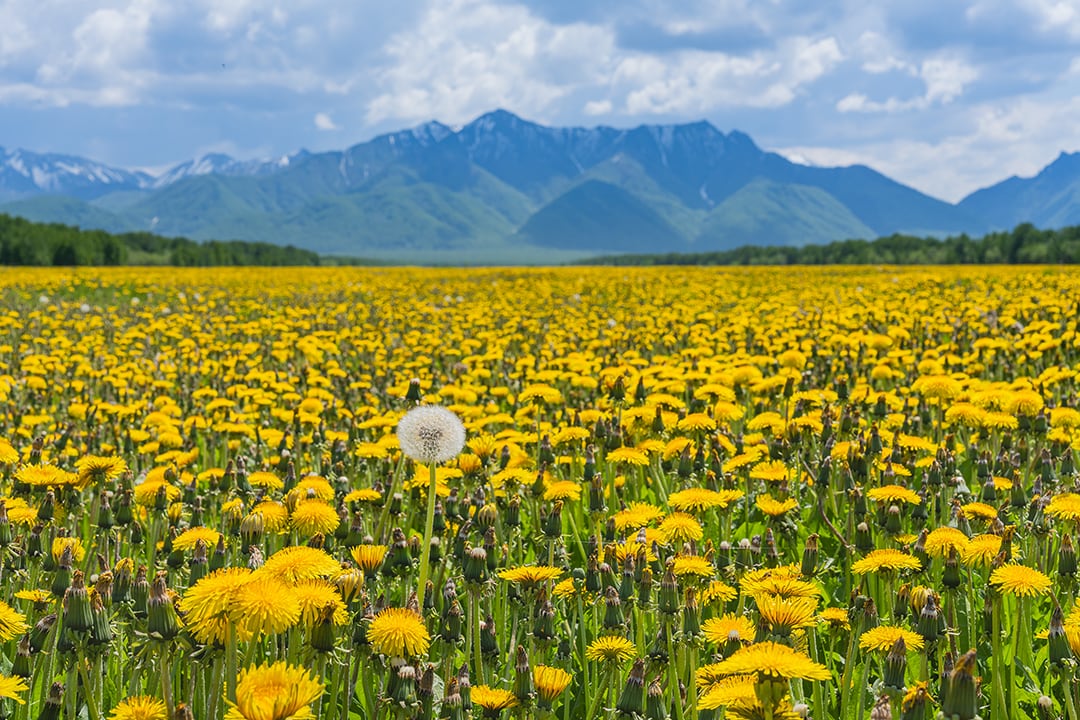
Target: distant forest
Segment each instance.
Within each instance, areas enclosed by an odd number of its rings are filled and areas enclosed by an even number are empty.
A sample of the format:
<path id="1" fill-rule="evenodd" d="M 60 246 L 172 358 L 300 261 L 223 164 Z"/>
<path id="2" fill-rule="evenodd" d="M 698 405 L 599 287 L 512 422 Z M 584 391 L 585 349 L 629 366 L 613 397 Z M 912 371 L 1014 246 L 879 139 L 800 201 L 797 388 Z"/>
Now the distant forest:
<path id="1" fill-rule="evenodd" d="M 744 246 L 733 250 L 712 252 L 620 255 L 608 255 L 582 260 L 582 264 L 605 265 L 796 265 L 875 264 L 919 265 L 928 264 L 1068 264 L 1080 262 L 1080 225 L 1054 230 L 1041 230 L 1030 224 L 1022 224 L 1008 232 L 996 232 L 974 239 L 965 234 L 941 239 L 896 234 L 874 240 L 847 240 L 818 245 L 792 246 Z"/>
<path id="2" fill-rule="evenodd" d="M 185 238 L 168 238 L 144 232 L 113 234 L 98 230 L 82 230 L 66 225 L 37 223 L 0 213 L 0 265 L 21 266 L 108 266 L 131 265 L 210 266 L 296 266 L 321 264 L 319 255 L 311 251 L 261 242 L 227 241 L 196 242 Z"/>

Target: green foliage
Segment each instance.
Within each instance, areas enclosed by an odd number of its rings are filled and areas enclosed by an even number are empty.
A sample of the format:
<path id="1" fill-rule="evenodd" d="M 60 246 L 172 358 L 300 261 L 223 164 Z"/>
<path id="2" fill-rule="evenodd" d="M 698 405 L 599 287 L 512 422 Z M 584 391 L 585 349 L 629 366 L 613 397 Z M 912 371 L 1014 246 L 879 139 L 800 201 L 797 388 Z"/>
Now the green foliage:
<path id="1" fill-rule="evenodd" d="M 874 240 L 850 240 L 800 247 L 778 246 L 746 246 L 722 252 L 621 255 L 597 257 L 582 262 L 586 264 L 627 265 L 789 265 L 884 264 L 913 265 L 936 264 L 1070 264 L 1080 262 L 1080 225 L 1053 230 L 1041 230 L 1026 222 L 1009 232 L 991 232 L 978 240 L 963 234 L 942 239 L 896 234 Z"/>
<path id="2" fill-rule="evenodd" d="M 226 265 L 275 266 L 318 265 L 320 257 L 313 252 L 292 247 L 259 242 L 215 241 L 200 243 L 184 238 L 168 238 L 144 232 L 115 235 L 98 230 L 84 230 L 61 224 L 41 224 L 0 213 L 0 265 L 29 266 L 111 266 L 131 264 L 164 264 L 182 266 L 221 266 Z"/>

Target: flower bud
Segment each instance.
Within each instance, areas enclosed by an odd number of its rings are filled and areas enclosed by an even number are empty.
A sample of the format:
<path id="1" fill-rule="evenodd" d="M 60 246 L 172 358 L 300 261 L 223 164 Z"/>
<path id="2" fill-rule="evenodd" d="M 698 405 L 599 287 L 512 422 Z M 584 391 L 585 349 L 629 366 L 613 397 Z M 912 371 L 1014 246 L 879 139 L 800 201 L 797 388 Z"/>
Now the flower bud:
<path id="1" fill-rule="evenodd" d="M 645 671 L 645 660 L 640 658 L 635 661 L 623 690 L 616 705 L 619 715 L 633 717 L 641 715 L 645 709 L 645 683 L 644 679 Z"/>

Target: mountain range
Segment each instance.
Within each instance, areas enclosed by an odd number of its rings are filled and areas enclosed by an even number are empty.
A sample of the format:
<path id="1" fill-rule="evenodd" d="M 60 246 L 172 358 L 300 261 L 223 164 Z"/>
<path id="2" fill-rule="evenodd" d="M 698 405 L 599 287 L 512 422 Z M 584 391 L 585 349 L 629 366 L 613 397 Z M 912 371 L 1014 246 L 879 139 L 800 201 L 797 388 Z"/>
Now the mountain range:
<path id="1" fill-rule="evenodd" d="M 929 196 L 865 166 L 823 167 L 804 165 L 760 148 L 742 131 L 722 132 L 706 121 L 677 125 L 645 125 L 630 129 L 545 127 L 497 109 L 456 130 L 437 122 L 380 136 L 342 151 L 294 154 L 267 161 L 241 161 L 216 153 L 178 165 L 159 175 L 113 168 L 83 158 L 0 148 L 0 213 L 118 232 L 140 230 L 199 239 L 244 239 L 289 244 L 327 254 L 395 258 L 465 260 L 558 259 L 597 253 L 725 250 L 747 244 L 797 245 L 894 234 L 979 234 L 1028 222 L 1047 228 L 1080 223 L 1080 154 L 1063 154 L 1034 178 L 1009 178 L 952 204 Z"/>

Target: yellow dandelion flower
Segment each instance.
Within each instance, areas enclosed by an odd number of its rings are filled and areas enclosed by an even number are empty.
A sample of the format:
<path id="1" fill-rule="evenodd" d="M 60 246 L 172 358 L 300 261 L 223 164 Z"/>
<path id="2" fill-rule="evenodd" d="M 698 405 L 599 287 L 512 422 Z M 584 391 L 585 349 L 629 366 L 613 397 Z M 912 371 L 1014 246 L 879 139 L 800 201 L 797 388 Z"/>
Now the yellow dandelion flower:
<path id="1" fill-rule="evenodd" d="M 536 664 L 533 668 L 533 679 L 537 694 L 544 700 L 550 703 L 563 693 L 573 680 L 571 674 L 559 668 Z"/>
<path id="2" fill-rule="evenodd" d="M 563 575 L 563 569 L 549 566 L 520 566 L 503 570 L 498 573 L 499 577 L 514 584 L 519 584 L 528 587 L 534 587 L 542 583 L 553 580 Z"/>
<path id="3" fill-rule="evenodd" d="M 746 643 L 752 642 L 755 635 L 755 628 L 753 622 L 745 616 L 728 613 L 722 616 L 711 618 L 702 625 L 702 631 L 706 639 L 716 644 L 721 644 L 731 641 Z"/>
<path id="4" fill-rule="evenodd" d="M 700 540 L 703 536 L 704 532 L 701 525 L 694 516 L 686 513 L 678 512 L 671 514 L 662 521 L 658 528 L 668 543 L 682 544 L 686 542 Z"/>
<path id="5" fill-rule="evenodd" d="M 188 550 L 194 548 L 198 540 L 202 540 L 206 544 L 207 548 L 212 549 L 216 547 L 218 540 L 222 537 L 220 532 L 213 529 L 200 526 L 186 529 L 174 538 L 172 543 L 174 550 Z"/>
<path id="6" fill-rule="evenodd" d="M 363 502 L 376 502 L 382 498 L 382 494 L 376 490 L 368 488 L 364 488 L 354 490 L 345 495 L 343 499 L 344 503 Z"/>
<path id="7" fill-rule="evenodd" d="M 471 688 L 470 697 L 472 703 L 484 709 L 486 715 L 495 716 L 501 711 L 508 708 L 516 707 L 518 703 L 516 696 L 508 690 L 493 688 L 482 684 Z"/>
<path id="8" fill-rule="evenodd" d="M 19 462 L 21 456 L 18 451 L 14 448 L 10 442 L 0 437 L 0 464 L 4 464 L 11 465 Z"/>
<path id="9" fill-rule="evenodd" d="M 823 609 L 818 617 L 819 621 L 826 624 L 833 629 L 839 629 L 850 630 L 850 619 L 847 610 L 843 608 L 832 607 Z"/>
<path id="10" fill-rule="evenodd" d="M 422 618 L 411 610 L 399 608 L 386 608 L 373 618 L 368 629 L 367 638 L 376 652 L 391 657 L 411 657 L 426 654 L 430 644 L 430 636 Z"/>
<path id="11" fill-rule="evenodd" d="M 998 535 L 984 534 L 972 538 L 962 551 L 960 556 L 963 563 L 968 566 L 988 567 L 993 559 L 999 553 L 1002 542 L 1002 537 Z"/>
<path id="12" fill-rule="evenodd" d="M 958 529 L 946 526 L 941 526 L 928 533 L 924 543 L 924 549 L 931 557 L 945 557 L 951 549 L 955 549 L 961 556 L 968 542 L 967 536 Z"/>
<path id="13" fill-rule="evenodd" d="M 851 571 L 858 575 L 881 572 L 892 572 L 900 570 L 913 570 L 918 571 L 921 567 L 921 561 L 916 557 L 895 549 L 879 549 L 870 552 L 863 558 L 852 564 Z"/>
<path id="14" fill-rule="evenodd" d="M 701 590 L 699 601 L 702 606 L 707 606 L 715 602 L 725 603 L 735 599 L 738 595 L 738 591 L 734 588 L 719 580 L 714 580 Z"/>
<path id="15" fill-rule="evenodd" d="M 676 428 L 682 432 L 710 432 L 716 429 L 717 425 L 716 421 L 706 413 L 691 413 L 677 423 Z"/>
<path id="16" fill-rule="evenodd" d="M 973 519 L 977 519 L 989 522 L 995 519 L 998 515 L 997 509 L 988 504 L 980 502 L 971 502 L 962 505 L 960 509 L 966 517 Z"/>
<path id="17" fill-rule="evenodd" d="M 813 661 L 807 656 L 790 647 L 773 642 L 761 642 L 742 648 L 715 666 L 715 671 L 720 674 L 731 675 L 754 673 L 761 677 L 791 679 L 828 680 L 833 677 L 826 667 Z"/>
<path id="18" fill-rule="evenodd" d="M 671 494 L 668 498 L 668 505 L 676 510 L 688 512 L 701 511 L 716 507 L 724 508 L 743 497 L 744 493 L 739 490 L 731 490 L 715 491 L 704 488 L 688 488 Z"/>
<path id="19" fill-rule="evenodd" d="M 269 490 L 282 490 L 285 482 L 274 473 L 269 471 L 256 471 L 249 474 L 246 479 L 249 485 L 256 487 L 265 488 Z"/>
<path id="20" fill-rule="evenodd" d="M 186 626 L 199 643 L 225 645 L 230 626 L 234 628 L 238 640 L 247 640 L 252 636 L 237 614 L 235 602 L 241 588 L 251 580 L 252 572 L 246 568 L 229 567 L 211 572 L 185 591 L 179 600 L 178 608 L 182 615 Z"/>
<path id="21" fill-rule="evenodd" d="M 229 707 L 224 720 L 306 720 L 314 717 L 309 706 L 322 696 L 325 686 L 304 667 L 293 666 L 281 661 L 270 665 L 262 665 L 245 669 L 240 672 L 236 687 L 236 703 L 229 702 Z"/>
<path id="22" fill-rule="evenodd" d="M 902 628 L 886 625 L 882 625 L 863 632 L 859 639 L 859 648 L 868 651 L 889 652 L 898 639 L 903 638 L 907 651 L 914 651 L 922 649 L 924 641 L 920 634 Z"/>
<path id="23" fill-rule="evenodd" d="M 689 575 L 699 577 L 711 577 L 714 573 L 714 567 L 710 561 L 701 556 L 677 556 L 674 560 L 673 571 L 675 575 L 680 577 Z"/>
<path id="24" fill-rule="evenodd" d="M 253 573 L 251 579 L 239 587 L 234 596 L 235 616 L 241 618 L 251 632 L 258 635 L 275 634 L 280 633 L 295 625 L 300 618 L 301 608 L 296 596 L 291 590 L 290 586 L 275 577 L 257 572 Z"/>
<path id="25" fill-rule="evenodd" d="M 117 478 L 127 471 L 128 467 L 125 461 L 119 457 L 85 456 L 76 461 L 75 465 L 78 472 L 80 485 L 84 487 L 92 483 L 100 483 L 110 481 Z"/>
<path id="26" fill-rule="evenodd" d="M 328 581 L 320 579 L 302 581 L 289 589 L 300 605 L 300 623 L 309 629 L 326 613 L 330 615 L 334 625 L 345 625 L 348 621 L 348 612 L 337 587 Z"/>
<path id="27" fill-rule="evenodd" d="M 30 690 L 24 679 L 20 677 L 0 675 L 0 698 L 8 698 L 13 699 L 19 704 L 24 705 L 26 701 L 19 694 Z"/>
<path id="28" fill-rule="evenodd" d="M 288 546 L 268 557 L 258 572 L 263 575 L 269 576 L 291 584 L 302 580 L 331 577 L 341 569 L 340 563 L 322 550 L 306 546 Z"/>
<path id="29" fill-rule="evenodd" d="M 374 571 L 380 567 L 388 549 L 387 545 L 377 545 L 361 544 L 350 549 L 350 554 L 357 565 L 366 575 L 371 575 Z"/>
<path id="30" fill-rule="evenodd" d="M 758 495 L 755 499 L 755 506 L 763 513 L 771 517 L 778 517 L 782 516 L 798 507 L 798 502 L 793 498 L 789 498 L 785 500 L 781 501 L 774 498 L 769 495 Z"/>
<path id="31" fill-rule="evenodd" d="M 764 596 L 757 599 L 758 611 L 763 621 L 769 624 L 774 633 L 780 635 L 790 635 L 794 630 L 811 627 L 816 623 L 816 614 L 818 602 L 816 597 L 800 597 L 788 598 L 777 596 Z"/>
<path id="32" fill-rule="evenodd" d="M 609 463 L 623 463 L 638 466 L 645 466 L 649 464 L 649 459 L 646 453 L 636 448 L 628 447 L 622 447 L 609 451 L 605 456 L 605 460 Z"/>
<path id="33" fill-rule="evenodd" d="M 1080 520 L 1080 494 L 1072 493 L 1064 493 L 1053 496 L 1044 511 L 1046 515 L 1074 521 Z"/>
<path id="34" fill-rule="evenodd" d="M 872 488 L 866 492 L 866 497 L 874 501 L 892 504 L 895 503 L 905 503 L 915 505 L 921 504 L 921 499 L 917 493 L 910 489 L 899 485 L 892 484 L 879 487 Z"/>
<path id="35" fill-rule="evenodd" d="M 169 720 L 166 706 L 164 702 L 152 696 L 133 696 L 124 699 L 111 710 L 109 720 Z"/>
<path id="36" fill-rule="evenodd" d="M 996 587 L 998 591 L 1004 594 L 1026 597 L 1049 594 L 1052 584 L 1050 578 L 1038 570 L 1015 563 L 996 568 L 990 575 L 989 583 Z"/>
<path id="37" fill-rule="evenodd" d="M 330 534 L 338 527 L 340 520 L 336 509 L 330 505 L 320 500 L 310 500 L 299 503 L 295 508 L 290 518 L 290 524 L 293 530 L 305 537 L 311 537 L 317 533 Z"/>
<path id="38" fill-rule="evenodd" d="M 26 617 L 2 601 L 0 601 L 0 639 L 7 640 L 11 640 L 26 631 L 29 627 L 26 621 Z"/>
<path id="39" fill-rule="evenodd" d="M 624 662 L 637 655 L 636 645 L 625 638 L 618 636 L 603 636 L 593 641 L 586 649 L 586 658 L 593 661 Z"/>
<path id="40" fill-rule="evenodd" d="M 645 526 L 663 517 L 663 511 L 655 506 L 644 502 L 631 502 L 626 508 L 614 514 L 613 519 L 617 530 L 622 531 L 629 529 L 634 530 Z"/>
<path id="41" fill-rule="evenodd" d="M 265 531 L 273 533 L 283 531 L 288 525 L 289 515 L 288 510 L 285 505 L 277 501 L 269 500 L 263 500 L 254 506 L 249 514 L 253 515 L 257 513 L 263 516 L 263 524 Z"/>
<path id="42" fill-rule="evenodd" d="M 750 477 L 753 479 L 758 479 L 769 482 L 779 482 L 789 479 L 789 468 L 782 460 L 760 462 L 753 466 L 750 471 Z"/>
<path id="43" fill-rule="evenodd" d="M 543 498 L 545 501 L 564 500 L 570 500 L 575 501 L 580 500 L 582 493 L 582 487 L 578 482 L 572 481 L 556 481 L 548 484 L 544 492 Z"/>

